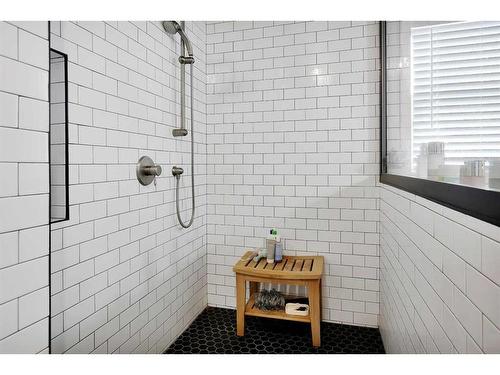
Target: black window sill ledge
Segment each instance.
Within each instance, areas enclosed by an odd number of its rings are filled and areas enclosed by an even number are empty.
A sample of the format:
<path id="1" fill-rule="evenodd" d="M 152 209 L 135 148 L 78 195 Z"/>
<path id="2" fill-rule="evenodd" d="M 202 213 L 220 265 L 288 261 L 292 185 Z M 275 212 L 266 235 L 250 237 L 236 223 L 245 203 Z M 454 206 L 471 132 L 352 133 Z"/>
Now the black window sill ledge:
<path id="1" fill-rule="evenodd" d="M 380 182 L 419 196 L 439 204 L 473 217 L 500 227 L 500 192 L 460 185 L 404 176 L 382 173 L 380 176 Z"/>

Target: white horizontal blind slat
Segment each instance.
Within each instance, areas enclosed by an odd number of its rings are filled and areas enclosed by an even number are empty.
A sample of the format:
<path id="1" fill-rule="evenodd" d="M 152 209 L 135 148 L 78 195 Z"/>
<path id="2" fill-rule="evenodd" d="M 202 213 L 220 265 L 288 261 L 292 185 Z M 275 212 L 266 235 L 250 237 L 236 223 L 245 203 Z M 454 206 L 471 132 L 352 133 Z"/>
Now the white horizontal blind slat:
<path id="1" fill-rule="evenodd" d="M 443 24 L 414 28 L 411 32 L 412 64 L 412 77 L 413 157 L 417 156 L 422 143 L 437 141 L 445 141 L 445 158 L 447 163 L 461 163 L 467 159 L 500 158 L 500 22 L 487 22 L 464 22 Z"/>

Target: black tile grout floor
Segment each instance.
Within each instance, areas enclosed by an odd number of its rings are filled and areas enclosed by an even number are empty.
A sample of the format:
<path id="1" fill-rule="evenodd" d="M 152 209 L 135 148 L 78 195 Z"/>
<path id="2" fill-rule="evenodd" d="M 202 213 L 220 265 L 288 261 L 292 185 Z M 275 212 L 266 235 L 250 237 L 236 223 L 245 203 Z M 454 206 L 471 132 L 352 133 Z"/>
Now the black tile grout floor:
<path id="1" fill-rule="evenodd" d="M 380 354 L 385 353 L 379 329 L 322 322 L 321 327 L 321 346 L 317 348 L 312 347 L 310 325 L 304 323 L 253 317 L 246 317 L 245 336 L 241 337 L 236 336 L 236 310 L 222 308 L 207 307 L 164 353 L 167 354 L 314 354 Z"/>

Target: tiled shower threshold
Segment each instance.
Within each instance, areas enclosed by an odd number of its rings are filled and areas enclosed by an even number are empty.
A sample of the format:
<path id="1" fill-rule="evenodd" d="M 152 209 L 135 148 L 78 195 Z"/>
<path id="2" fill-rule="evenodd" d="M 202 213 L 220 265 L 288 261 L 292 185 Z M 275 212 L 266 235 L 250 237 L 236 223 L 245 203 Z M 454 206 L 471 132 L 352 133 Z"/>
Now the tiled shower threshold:
<path id="1" fill-rule="evenodd" d="M 379 329 L 321 322 L 321 347 L 313 349 L 311 342 L 310 325 L 302 323 L 254 317 L 246 317 L 246 325 L 245 336 L 241 337 L 236 336 L 236 311 L 230 309 L 207 307 L 164 353 L 167 354 L 314 354 L 381 354 L 385 353 Z"/>

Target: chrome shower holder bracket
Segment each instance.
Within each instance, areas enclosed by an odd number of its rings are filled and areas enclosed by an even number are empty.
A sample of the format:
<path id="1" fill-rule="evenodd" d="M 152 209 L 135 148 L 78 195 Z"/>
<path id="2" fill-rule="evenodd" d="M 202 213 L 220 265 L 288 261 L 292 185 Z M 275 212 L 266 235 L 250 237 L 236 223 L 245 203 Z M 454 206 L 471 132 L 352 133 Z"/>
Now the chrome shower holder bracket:
<path id="1" fill-rule="evenodd" d="M 172 169 L 172 175 L 177 179 L 179 179 L 181 175 L 182 175 L 184 171 L 183 168 L 175 166 L 173 166 Z"/>
<path id="2" fill-rule="evenodd" d="M 179 63 L 184 64 L 193 64 L 194 62 L 194 57 L 192 56 L 179 56 Z"/>

